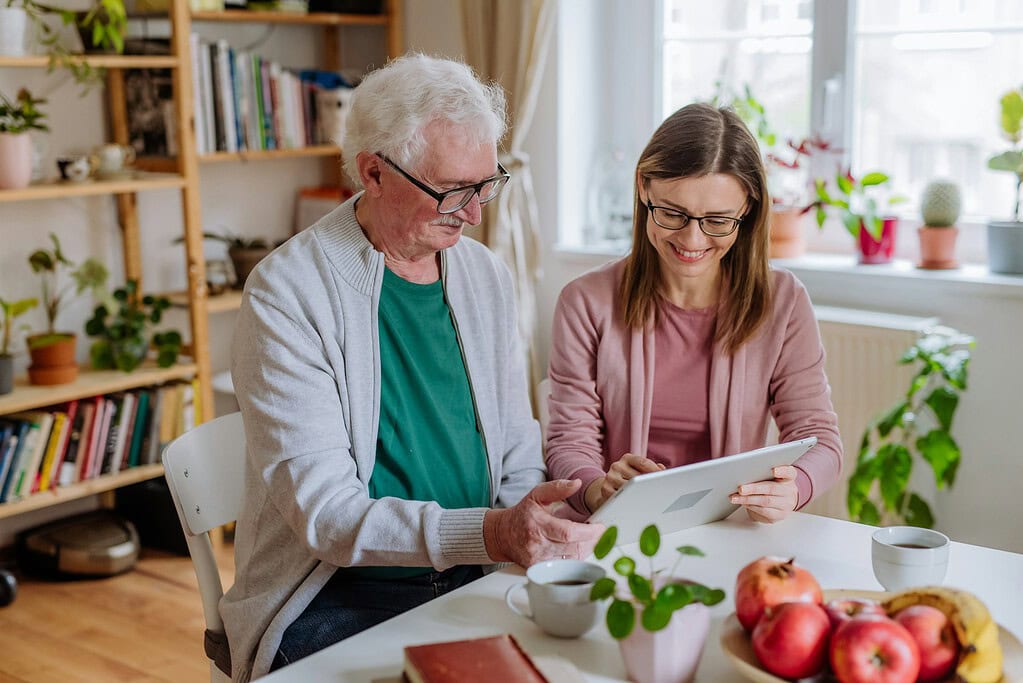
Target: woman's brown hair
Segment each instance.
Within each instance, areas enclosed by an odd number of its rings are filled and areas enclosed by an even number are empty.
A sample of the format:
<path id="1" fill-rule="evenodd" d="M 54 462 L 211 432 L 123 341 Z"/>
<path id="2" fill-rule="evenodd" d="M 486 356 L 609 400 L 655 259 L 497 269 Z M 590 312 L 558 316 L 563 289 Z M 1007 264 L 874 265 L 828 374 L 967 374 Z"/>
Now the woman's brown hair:
<path id="1" fill-rule="evenodd" d="M 678 110 L 664 121 L 651 138 L 637 163 L 632 250 L 627 258 L 619 295 L 626 324 L 635 329 L 657 323 L 657 301 L 660 294 L 660 267 L 657 252 L 647 237 L 648 208 L 640 200 L 639 187 L 653 179 L 672 179 L 720 174 L 732 176 L 739 181 L 749 196 L 746 214 L 738 228 L 737 239 L 722 261 L 724 291 L 718 318 L 716 338 L 731 354 L 750 338 L 766 318 L 771 308 L 771 294 L 768 260 L 769 198 L 764 167 L 757 142 L 734 111 L 705 104 L 692 104 Z M 699 229 L 693 222 L 686 229 Z"/>

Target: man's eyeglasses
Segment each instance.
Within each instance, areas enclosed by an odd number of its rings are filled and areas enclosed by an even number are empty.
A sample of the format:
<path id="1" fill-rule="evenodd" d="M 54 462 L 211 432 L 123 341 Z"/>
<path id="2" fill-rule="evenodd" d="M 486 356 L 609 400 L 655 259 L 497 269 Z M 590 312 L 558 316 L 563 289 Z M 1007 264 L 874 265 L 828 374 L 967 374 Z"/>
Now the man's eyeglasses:
<path id="1" fill-rule="evenodd" d="M 696 221 L 701 231 L 705 234 L 712 237 L 725 237 L 731 234 L 738 228 L 745 216 L 736 218 L 725 216 L 691 216 L 680 211 L 668 207 L 656 206 L 648 199 L 645 204 L 655 224 L 669 230 L 680 230 L 686 227 L 691 220 Z"/>
<path id="2" fill-rule="evenodd" d="M 437 192 L 408 173 L 382 153 L 377 155 L 396 170 L 411 183 L 437 201 L 438 205 L 437 209 L 439 214 L 451 214 L 457 212 L 469 203 L 474 195 L 478 195 L 480 204 L 484 204 L 495 199 L 510 177 L 510 173 L 498 162 L 499 174 L 475 184 L 456 188 L 442 192 Z"/>

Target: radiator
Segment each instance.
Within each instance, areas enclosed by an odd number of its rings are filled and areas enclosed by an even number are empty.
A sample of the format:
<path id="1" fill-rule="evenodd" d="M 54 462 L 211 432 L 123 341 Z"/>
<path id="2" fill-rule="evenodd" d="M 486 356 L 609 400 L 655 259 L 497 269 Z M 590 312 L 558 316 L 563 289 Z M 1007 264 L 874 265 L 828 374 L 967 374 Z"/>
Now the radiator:
<path id="1" fill-rule="evenodd" d="M 810 512 L 844 519 L 848 517 L 845 502 L 848 477 L 854 470 L 864 428 L 876 414 L 893 406 L 905 392 L 913 372 L 913 365 L 899 365 L 897 361 L 915 341 L 923 330 L 938 324 L 937 318 L 922 318 L 824 306 L 815 306 L 826 357 L 826 370 L 832 392 L 831 397 L 836 412 L 844 450 L 843 472 L 839 482 L 805 509 Z"/>

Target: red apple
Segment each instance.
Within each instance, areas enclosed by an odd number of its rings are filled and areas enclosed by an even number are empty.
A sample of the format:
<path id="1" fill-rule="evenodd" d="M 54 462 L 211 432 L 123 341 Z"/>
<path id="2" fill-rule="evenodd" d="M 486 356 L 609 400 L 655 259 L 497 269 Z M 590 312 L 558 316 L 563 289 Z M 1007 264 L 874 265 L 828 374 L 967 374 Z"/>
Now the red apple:
<path id="1" fill-rule="evenodd" d="M 820 605 L 809 602 L 787 602 L 767 608 L 751 634 L 754 652 L 765 669 L 778 676 L 785 678 L 802 678 L 815 675 L 823 669 L 826 661 L 830 623 L 827 614 Z"/>
<path id="2" fill-rule="evenodd" d="M 856 616 L 863 614 L 873 614 L 887 616 L 884 607 L 876 601 L 863 598 L 845 598 L 843 599 L 834 599 L 828 602 L 824 606 L 831 622 L 832 630 L 836 629 L 840 625 Z"/>
<path id="3" fill-rule="evenodd" d="M 944 679 L 948 677 L 958 661 L 960 646 L 952 627 L 945 614 L 936 608 L 925 605 L 914 605 L 898 612 L 894 617 L 895 621 L 903 626 L 914 637 L 920 652 L 920 669 L 917 680 L 925 683 Z"/>
<path id="4" fill-rule="evenodd" d="M 752 630 L 763 613 L 765 608 L 787 602 L 808 602 L 818 604 L 822 603 L 822 594 L 819 584 L 809 571 L 796 565 L 792 559 L 765 556 L 747 565 L 738 574 L 734 593 L 737 617 L 740 623 L 747 632 Z"/>
<path id="5" fill-rule="evenodd" d="M 830 647 L 830 660 L 833 672 L 841 683 L 914 683 L 920 670 L 920 658 L 919 649 L 913 636 L 902 626 L 886 616 L 872 615 L 863 615 L 852 618 L 840 625 L 832 635 Z"/>

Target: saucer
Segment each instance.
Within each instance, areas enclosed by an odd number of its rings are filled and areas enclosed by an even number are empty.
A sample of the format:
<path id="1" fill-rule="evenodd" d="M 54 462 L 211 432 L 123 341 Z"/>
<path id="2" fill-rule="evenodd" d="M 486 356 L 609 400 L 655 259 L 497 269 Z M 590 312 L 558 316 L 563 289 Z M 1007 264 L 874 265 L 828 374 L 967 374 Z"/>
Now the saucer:
<path id="1" fill-rule="evenodd" d="M 102 180 L 129 180 L 135 177 L 135 169 L 121 169 L 121 170 L 109 172 L 101 172 L 99 171 L 95 174 L 97 179 Z"/>

